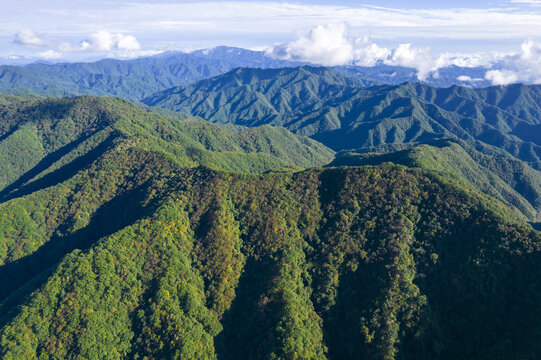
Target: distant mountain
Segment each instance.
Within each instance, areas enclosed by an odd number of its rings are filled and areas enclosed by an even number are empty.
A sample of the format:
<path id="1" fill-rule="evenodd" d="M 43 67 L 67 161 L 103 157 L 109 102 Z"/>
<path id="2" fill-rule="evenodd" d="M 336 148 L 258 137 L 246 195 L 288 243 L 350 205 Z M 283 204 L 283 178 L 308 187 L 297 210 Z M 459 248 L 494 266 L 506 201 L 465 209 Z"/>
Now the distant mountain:
<path id="1" fill-rule="evenodd" d="M 189 52 L 167 52 L 154 56 L 128 60 L 120 60 L 108 59 L 91 62 L 65 63 L 54 63 L 37 62 L 23 66 L 0 66 L 0 92 L 21 93 L 33 93 L 38 95 L 53 96 L 78 95 L 83 94 L 99 96 L 118 96 L 135 102 L 154 93 L 176 86 L 185 86 L 202 79 L 222 74 L 238 67 L 261 68 L 265 69 L 305 65 L 302 63 L 275 59 L 266 55 L 264 51 L 256 51 L 239 48 L 221 46 L 216 48 Z M 368 86 L 418 81 L 415 70 L 409 68 L 378 65 L 374 67 L 344 66 L 333 67 L 333 70 L 358 81 L 360 85 Z M 472 87 L 479 87 L 488 85 L 487 81 L 483 79 L 486 68 L 467 68 L 449 67 L 438 70 L 438 76 L 428 78 L 423 82 L 435 86 L 466 85 Z M 458 76 L 465 76 L 473 80 L 464 81 L 458 80 Z"/>
<path id="2" fill-rule="evenodd" d="M 108 59 L 92 62 L 49 64 L 34 63 L 22 67 L 14 66 L 0 66 L 0 91 L 9 92 L 31 92 L 39 95 L 58 96 L 84 94 L 100 96 L 118 96 L 130 100 L 138 100 L 153 93 L 175 86 L 186 85 L 198 80 L 221 74 L 239 66 L 258 66 L 268 68 L 289 66 L 297 63 L 286 61 L 276 60 L 265 56 L 263 52 L 252 51 L 236 48 L 219 47 L 214 49 L 189 53 L 179 52 L 169 52 L 155 56 L 130 60 L 118 60 Z"/>
<path id="3" fill-rule="evenodd" d="M 298 134 L 309 136 L 336 150 L 361 149 L 377 146 L 417 142 L 443 137 L 459 138 L 488 153 L 505 153 L 527 162 L 537 169 L 541 168 L 541 138 L 536 135 L 541 127 L 541 86 L 516 85 L 478 89 L 455 86 L 448 88 L 436 88 L 418 83 L 378 86 L 365 88 L 349 78 L 326 68 L 304 67 L 271 70 L 257 69 L 240 69 L 181 88 L 173 88 L 156 94 L 143 100 L 145 104 L 196 115 L 212 122 L 240 124 L 247 126 L 266 124 L 282 126 Z"/>
<path id="4" fill-rule="evenodd" d="M 427 85 L 438 87 L 449 87 L 454 85 L 458 85 L 476 88 L 487 87 L 491 85 L 490 81 L 484 79 L 487 69 L 482 67 L 468 68 L 453 66 L 446 67 L 440 69 L 434 74 L 421 81 L 418 79 L 416 70 L 411 68 L 396 66 L 391 66 L 382 64 L 378 64 L 373 67 L 349 66 L 339 66 L 331 67 L 332 70 L 352 78 L 361 79 L 369 86 L 374 85 L 395 85 L 407 82 L 420 82 Z"/>
<path id="5" fill-rule="evenodd" d="M 198 82 L 189 86 L 169 89 L 142 100 L 146 105 L 161 107 L 166 109 L 194 114 L 212 122 L 227 123 L 250 126 L 260 124 L 285 125 L 293 118 L 292 114 L 311 114 L 327 102 L 338 103 L 353 96 L 361 86 L 359 82 L 323 67 L 303 67 L 276 69 L 261 69 L 239 68 L 225 74 Z"/>

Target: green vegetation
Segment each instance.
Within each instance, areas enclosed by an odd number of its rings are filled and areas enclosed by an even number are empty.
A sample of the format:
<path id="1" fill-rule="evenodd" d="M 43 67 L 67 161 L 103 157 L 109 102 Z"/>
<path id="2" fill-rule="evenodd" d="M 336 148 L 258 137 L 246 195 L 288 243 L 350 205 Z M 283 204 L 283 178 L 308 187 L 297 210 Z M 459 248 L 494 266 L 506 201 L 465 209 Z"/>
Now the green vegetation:
<path id="1" fill-rule="evenodd" d="M 391 86 L 387 85 L 364 88 L 353 80 L 327 69 L 304 67 L 271 70 L 257 69 L 240 69 L 181 88 L 172 88 L 142 100 L 145 104 L 188 113 L 213 122 L 256 126 L 267 124 L 283 126 L 294 133 L 311 137 L 337 151 L 369 148 L 384 145 L 399 146 L 403 144 L 422 143 L 443 137 L 451 137 L 465 141 L 471 146 L 487 154 L 507 155 L 524 161 L 537 170 L 541 170 L 541 139 L 538 135 L 541 115 L 541 86 L 512 85 L 475 89 L 456 86 L 443 89 L 416 83 L 407 83 Z"/>
<path id="2" fill-rule="evenodd" d="M 395 86 L 380 86 L 365 88 L 351 80 L 328 69 L 304 66 L 296 68 L 268 70 L 258 69 L 240 69 L 181 88 L 170 89 L 143 100 L 146 104 L 197 115 L 213 122 L 257 126 L 264 124 L 283 126 L 295 133 L 305 135 L 321 142 L 336 151 L 359 153 L 383 153 L 405 150 L 396 154 L 376 155 L 377 159 L 350 160 L 340 159 L 334 164 L 347 165 L 349 161 L 359 165 L 388 161 L 447 173 L 453 177 L 458 177 L 485 193 L 515 207 L 531 221 L 541 221 L 541 139 L 539 135 L 541 128 L 541 87 L 520 85 L 472 89 L 455 86 L 447 89 L 440 89 L 421 84 L 407 83 Z M 450 146 L 431 146 L 451 139 Z M 412 150 L 407 150 L 417 145 L 422 145 Z"/>
<path id="3" fill-rule="evenodd" d="M 6 105 L 14 102 L 18 102 L 39 99 L 41 97 L 37 96 L 28 94 L 13 95 L 9 94 L 0 94 L 0 105 Z"/>
<path id="4" fill-rule="evenodd" d="M 302 128 L 297 118 L 305 116 L 313 132 L 306 135 L 317 133 L 321 122 L 315 115 L 329 101 L 334 103 L 350 98 L 361 86 L 359 82 L 336 73 L 326 68 L 319 67 L 303 66 L 303 67 L 275 69 L 259 69 L 239 68 L 213 78 L 202 80 L 189 86 L 169 89 L 142 100 L 145 104 L 199 116 L 211 122 L 235 124 L 249 126 L 257 126 L 257 124 L 270 124 L 284 126 L 295 132 Z"/>
<path id="5" fill-rule="evenodd" d="M 357 359 L 361 355 L 368 359 L 534 359 L 541 356 L 540 302 L 541 296 L 541 234 L 510 215 L 508 207 L 458 182 L 452 182 L 434 172 L 386 163 L 371 154 L 376 166 L 301 169 L 327 163 L 334 153 L 319 143 L 270 126 L 248 129 L 159 116 L 120 99 L 85 97 L 69 99 L 41 99 L 0 105 L 0 143 L 3 189 L 0 193 L 0 358 L 7 359 Z M 476 186 L 506 163 L 489 163 L 492 158 L 449 143 L 439 148 L 415 148 L 398 156 L 426 167 L 436 158 L 445 160 L 466 178 L 467 173 L 454 158 L 456 153 L 478 165 L 470 180 L 480 171 L 486 175 Z M 363 161 L 364 157 L 357 154 L 348 160 Z M 505 185 L 503 169 L 498 174 Z"/>
<path id="6" fill-rule="evenodd" d="M 537 222 L 541 220 L 539 212 L 541 208 L 541 172 L 530 167 L 524 162 L 505 156 L 492 156 L 484 154 L 469 146 L 465 142 L 452 140 L 444 140 L 421 145 L 407 149 L 394 152 L 357 154 L 353 153 L 340 154 L 329 166 L 352 166 L 375 165 L 390 162 L 411 167 L 419 167 L 427 170 L 434 171 L 454 180 L 460 180 L 469 186 L 474 188 L 515 208 L 529 220 Z"/>
<path id="7" fill-rule="evenodd" d="M 361 353 L 372 359 L 425 358 L 528 359 L 540 355 L 537 299 L 541 296 L 538 265 L 541 241 L 539 233 L 505 219 L 497 207 L 422 172 L 394 166 L 335 169 L 264 175 L 237 175 L 202 169 L 182 169 L 163 156 L 135 148 L 107 155 L 66 182 L 2 203 L 3 219 L 17 207 L 28 216 L 7 223 L 15 230 L 5 233 L 4 240 L 12 248 L 26 239 L 27 243 L 18 262 L 7 259 L 1 270 L 11 283 L 25 277 L 19 289 L 4 296 L 0 351 L 4 359 L 34 358 L 191 358 L 350 359 Z"/>
<path id="8" fill-rule="evenodd" d="M 202 122 L 181 121 L 171 117 L 161 117 L 147 112 L 124 100 L 109 98 L 79 97 L 75 98 L 50 99 L 0 105 L 0 164 L 4 170 L 0 173 L 0 188 L 5 196 L 24 185 L 55 178 L 50 183 L 72 176 L 75 171 L 82 168 L 105 151 L 122 141 L 138 144 L 143 148 L 168 154 L 179 164 L 185 166 L 205 166 L 232 171 L 261 172 L 283 168 L 299 169 L 328 163 L 333 158 L 333 152 L 315 141 L 294 135 L 283 129 L 268 126 L 250 129 L 226 128 Z"/>

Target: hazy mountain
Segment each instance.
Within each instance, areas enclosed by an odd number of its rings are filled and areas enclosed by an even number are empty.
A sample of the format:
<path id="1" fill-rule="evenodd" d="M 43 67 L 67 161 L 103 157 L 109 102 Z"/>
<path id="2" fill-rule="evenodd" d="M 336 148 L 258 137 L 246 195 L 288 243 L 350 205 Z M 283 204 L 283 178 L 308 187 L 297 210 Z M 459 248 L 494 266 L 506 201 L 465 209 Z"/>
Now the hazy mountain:
<path id="1" fill-rule="evenodd" d="M 35 62 L 24 66 L 0 66 L 0 91 L 15 93 L 33 93 L 38 95 L 57 96 L 85 94 L 100 96 L 116 96 L 135 101 L 175 86 L 185 86 L 199 80 L 222 74 L 238 67 L 274 68 L 303 65 L 301 63 L 275 59 L 266 55 L 264 51 L 257 51 L 223 46 L 210 49 L 187 52 L 167 52 L 154 56 L 128 60 L 106 59 L 92 62 L 60 63 Z M 374 67 L 345 66 L 333 67 L 335 71 L 352 78 L 365 86 L 411 82 L 417 81 L 415 69 L 378 65 Z M 439 70 L 437 77 L 429 77 L 424 82 L 437 86 L 449 86 L 455 84 L 477 87 L 489 85 L 486 81 L 480 81 L 487 69 L 450 67 Z M 456 79 L 460 76 L 468 76 L 475 80 L 463 82 Z"/>
<path id="2" fill-rule="evenodd" d="M 86 97 L 24 101 L 8 96 L 0 107 L 0 144 L 3 188 L 0 198 L 0 356 L 4 359 L 148 358 L 215 359 L 357 359 L 360 353 L 367 359 L 534 359 L 540 357 L 541 235 L 510 216 L 507 207 L 449 179 L 425 171 L 393 165 L 290 171 L 282 167 L 324 164 L 333 152 L 315 142 L 269 126 L 245 130 L 154 115 L 120 99 Z M 341 92 L 331 84 L 350 80 L 329 74 L 315 84 L 330 93 Z M 243 174 L 267 170 L 282 170 L 266 174 Z"/>
<path id="3" fill-rule="evenodd" d="M 417 78 L 417 72 L 415 69 L 397 66 L 392 66 L 379 64 L 373 67 L 351 66 L 337 66 L 330 68 L 334 71 L 349 77 L 363 80 L 368 86 L 375 85 L 395 85 L 407 82 L 420 82 L 431 86 L 442 87 L 449 87 L 455 85 L 466 86 L 476 88 L 491 86 L 491 82 L 484 79 L 487 69 L 482 67 L 468 68 L 453 66 L 446 67 L 440 69 L 434 74 L 421 81 Z"/>
<path id="4" fill-rule="evenodd" d="M 41 95 L 57 96 L 81 94 L 117 96 L 132 100 L 138 100 L 155 92 L 175 86 L 190 84 L 195 81 L 220 74 L 239 66 L 284 67 L 294 63 L 267 58 L 264 53 L 235 48 L 219 47 L 214 49 L 189 53 L 179 52 L 169 52 L 155 56 L 129 60 L 120 60 L 108 59 L 92 62 L 49 64 L 34 63 L 22 67 L 12 66 L 0 66 L 0 90 L 15 92 L 31 92 Z"/>

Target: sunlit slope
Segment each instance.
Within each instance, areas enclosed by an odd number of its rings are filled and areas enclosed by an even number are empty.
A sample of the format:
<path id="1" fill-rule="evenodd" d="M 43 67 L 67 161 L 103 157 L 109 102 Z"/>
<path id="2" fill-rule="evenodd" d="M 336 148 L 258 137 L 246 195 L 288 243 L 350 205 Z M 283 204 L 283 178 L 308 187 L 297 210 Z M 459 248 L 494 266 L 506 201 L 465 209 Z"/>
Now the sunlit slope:
<path id="1" fill-rule="evenodd" d="M 0 164 L 3 170 L 0 174 L 0 188 L 11 191 L 31 181 L 54 175 L 58 179 L 69 177 L 77 170 L 83 168 L 119 142 L 128 141 L 145 149 L 165 153 L 183 166 L 207 166 L 212 168 L 235 171 L 262 172 L 280 168 L 300 168 L 322 165 L 332 160 L 333 152 L 324 146 L 308 138 L 296 136 L 283 129 L 268 127 L 245 129 L 226 128 L 202 122 L 181 121 L 177 119 L 150 114 L 124 100 L 109 98 L 79 97 L 58 99 L 53 98 L 0 105 Z"/>

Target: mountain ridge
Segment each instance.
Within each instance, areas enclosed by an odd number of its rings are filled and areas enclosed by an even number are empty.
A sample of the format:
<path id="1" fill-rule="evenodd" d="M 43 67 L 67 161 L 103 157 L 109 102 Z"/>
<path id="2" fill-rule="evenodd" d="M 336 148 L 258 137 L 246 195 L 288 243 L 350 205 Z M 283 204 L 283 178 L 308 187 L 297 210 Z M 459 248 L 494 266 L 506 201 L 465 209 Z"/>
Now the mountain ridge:
<path id="1" fill-rule="evenodd" d="M 287 83 L 287 76 L 277 78 L 269 85 L 265 77 L 266 70 L 243 70 L 260 76 L 259 82 L 249 86 L 231 80 L 232 72 L 199 82 L 184 88 L 174 88 L 142 101 L 147 104 L 187 112 L 213 122 L 234 123 L 245 125 L 268 123 L 285 127 L 296 133 L 312 137 L 336 150 L 343 150 L 414 141 L 420 137 L 429 139 L 440 136 L 454 136 L 472 143 L 481 142 L 493 147 L 500 147 L 513 156 L 528 162 L 535 167 L 540 168 L 541 149 L 539 144 L 516 137 L 526 132 L 520 127 L 538 125 L 541 114 L 540 101 L 541 87 L 521 85 L 500 86 L 483 89 L 472 89 L 456 86 L 442 89 L 416 83 L 376 86 L 367 88 L 343 81 L 339 89 L 330 87 L 335 73 L 329 72 L 318 74 L 310 67 L 300 67 L 295 70 L 298 74 L 308 70 L 309 76 L 300 80 L 298 84 Z M 306 104 L 295 102 L 302 90 Z M 213 85 L 219 90 L 218 83 L 224 90 L 214 91 L 208 87 Z M 290 93 L 288 97 L 276 96 L 282 92 Z M 224 108 L 219 104 L 228 104 Z"/>
<path id="2" fill-rule="evenodd" d="M 121 138 L 132 140 L 141 137 L 149 144 L 153 144 L 157 150 L 169 153 L 186 166 L 202 165 L 234 171 L 239 170 L 263 172 L 282 167 L 307 167 L 324 164 L 332 159 L 333 151 L 309 139 L 296 136 L 283 129 L 269 127 L 232 130 L 208 123 L 163 117 L 147 112 L 122 99 L 102 98 L 85 96 L 76 98 L 46 99 L 13 102 L 7 105 L 0 105 L 0 152 L 4 158 L 3 171 L 0 177 L 0 188 L 4 190 L 25 173 L 25 182 L 38 175 L 45 175 L 44 171 L 53 172 L 87 156 L 100 156 L 96 151 L 104 151 Z"/>

